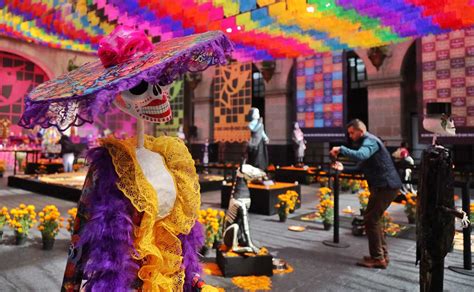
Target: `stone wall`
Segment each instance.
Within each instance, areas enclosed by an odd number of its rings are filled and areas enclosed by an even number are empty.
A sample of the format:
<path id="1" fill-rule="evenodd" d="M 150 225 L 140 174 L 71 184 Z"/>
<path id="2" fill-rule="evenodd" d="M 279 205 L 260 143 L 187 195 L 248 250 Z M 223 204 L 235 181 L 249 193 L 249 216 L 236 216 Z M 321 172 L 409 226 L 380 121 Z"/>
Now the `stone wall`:
<path id="1" fill-rule="evenodd" d="M 402 66 L 407 51 L 413 41 L 409 41 L 401 43 L 389 45 L 389 55 L 378 70 L 372 64 L 367 55 L 367 50 L 363 49 L 355 50 L 359 57 L 364 61 L 367 71 L 368 103 L 368 117 L 369 123 L 368 127 L 371 132 L 387 141 L 389 146 L 398 146 L 403 139 L 402 126 L 404 120 L 402 108 L 402 95 L 403 89 Z"/>

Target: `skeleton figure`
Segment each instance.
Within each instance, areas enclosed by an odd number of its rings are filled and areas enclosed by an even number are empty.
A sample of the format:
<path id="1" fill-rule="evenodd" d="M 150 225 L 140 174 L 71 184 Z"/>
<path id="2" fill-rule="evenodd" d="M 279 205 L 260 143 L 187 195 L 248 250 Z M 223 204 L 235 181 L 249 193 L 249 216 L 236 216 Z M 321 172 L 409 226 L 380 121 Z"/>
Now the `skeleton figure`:
<path id="1" fill-rule="evenodd" d="M 246 180 L 260 179 L 264 179 L 266 176 L 265 172 L 248 164 L 243 163 L 241 167 L 237 171 L 229 205 L 225 218 L 223 239 L 225 245 L 237 253 L 243 253 L 248 252 L 259 253 L 259 248 L 254 245 L 251 239 L 248 218 L 248 210 L 250 207 L 251 202 L 249 189 L 248 189 Z"/>
<path id="2" fill-rule="evenodd" d="M 304 161 L 303 163 L 305 153 L 306 145 L 306 140 L 304 139 L 304 135 L 302 131 L 299 126 L 298 122 L 294 122 L 294 128 L 293 132 L 292 139 L 294 143 L 295 152 L 295 156 L 297 161 L 297 166 L 304 166 Z"/>

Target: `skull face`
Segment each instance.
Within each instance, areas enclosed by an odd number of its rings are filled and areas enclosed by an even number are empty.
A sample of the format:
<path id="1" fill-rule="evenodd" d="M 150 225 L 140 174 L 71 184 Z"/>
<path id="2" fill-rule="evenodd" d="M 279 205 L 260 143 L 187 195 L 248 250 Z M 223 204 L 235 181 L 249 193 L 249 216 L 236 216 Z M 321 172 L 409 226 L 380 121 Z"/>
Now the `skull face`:
<path id="1" fill-rule="evenodd" d="M 131 89 L 122 92 L 114 101 L 114 104 L 123 111 L 137 118 L 154 123 L 164 123 L 170 121 L 172 117 L 172 113 L 169 101 L 169 86 L 161 86 L 158 84 L 153 84 L 143 81 Z"/>

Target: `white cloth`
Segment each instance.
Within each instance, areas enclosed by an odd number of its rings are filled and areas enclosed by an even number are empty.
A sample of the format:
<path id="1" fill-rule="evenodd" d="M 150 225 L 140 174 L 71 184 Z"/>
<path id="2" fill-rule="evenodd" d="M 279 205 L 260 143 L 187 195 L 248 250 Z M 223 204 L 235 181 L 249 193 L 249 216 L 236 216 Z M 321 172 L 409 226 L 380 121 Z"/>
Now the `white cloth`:
<path id="1" fill-rule="evenodd" d="M 146 178 L 155 190 L 157 195 L 158 209 L 157 220 L 161 219 L 169 215 L 174 206 L 176 199 L 177 192 L 174 180 L 172 175 L 169 171 L 162 156 L 158 153 L 156 153 L 145 148 L 136 148 L 137 160 Z"/>

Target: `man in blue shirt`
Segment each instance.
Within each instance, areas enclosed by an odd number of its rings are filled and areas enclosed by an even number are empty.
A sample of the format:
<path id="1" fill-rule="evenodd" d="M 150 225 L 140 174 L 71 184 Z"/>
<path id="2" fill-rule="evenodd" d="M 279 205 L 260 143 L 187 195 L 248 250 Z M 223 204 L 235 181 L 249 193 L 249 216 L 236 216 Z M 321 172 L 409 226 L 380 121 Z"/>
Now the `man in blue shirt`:
<path id="1" fill-rule="evenodd" d="M 362 261 L 357 263 L 358 265 L 371 268 L 386 268 L 389 262 L 388 251 L 382 225 L 380 221 L 385 211 L 396 197 L 402 185 L 401 181 L 389 153 L 380 139 L 367 131 L 365 124 L 356 118 L 347 124 L 347 129 L 349 136 L 352 141 L 360 143 L 359 149 L 355 150 L 350 149 L 344 146 L 334 147 L 330 150 L 330 155 L 336 158 L 339 154 L 358 161 L 357 168 L 364 173 L 369 185 L 370 195 L 368 204 L 364 214 L 364 219 L 365 227 L 369 243 L 370 256 L 365 256 Z"/>

